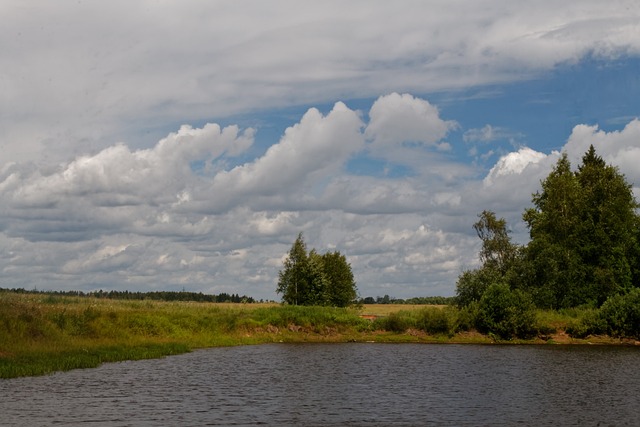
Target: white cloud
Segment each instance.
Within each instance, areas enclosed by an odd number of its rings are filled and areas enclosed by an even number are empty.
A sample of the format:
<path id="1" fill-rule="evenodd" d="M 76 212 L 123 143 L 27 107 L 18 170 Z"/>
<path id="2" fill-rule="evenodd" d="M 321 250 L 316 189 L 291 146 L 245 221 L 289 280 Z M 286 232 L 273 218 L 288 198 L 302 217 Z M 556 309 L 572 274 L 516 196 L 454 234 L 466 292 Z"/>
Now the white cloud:
<path id="1" fill-rule="evenodd" d="M 498 178 L 517 175 L 521 175 L 527 167 L 536 165 L 548 156 L 543 153 L 538 152 L 526 147 L 524 147 L 515 152 L 510 153 L 500 158 L 496 164 L 489 172 L 484 181 L 485 186 L 491 186 Z"/>
<path id="2" fill-rule="evenodd" d="M 387 142 L 386 161 L 397 158 L 393 150 L 406 150 L 399 142 L 409 135 L 423 135 L 422 142 L 434 146 L 446 136 L 449 126 L 425 99 L 393 94 L 379 98 L 367 124 L 360 113 L 339 102 L 325 115 L 312 108 L 282 135 L 279 141 L 258 157 L 234 167 L 221 164 L 207 171 L 193 164 L 210 163 L 246 152 L 253 142 L 254 131 L 208 124 L 199 129 L 185 126 L 158 141 L 152 148 L 134 150 L 120 143 L 89 155 L 83 155 L 54 169 L 23 163 L 6 164 L 0 171 L 0 245 L 3 249 L 0 264 L 7 286 L 70 289 L 122 288 L 148 290 L 182 287 L 203 292 L 239 292 L 262 298 L 274 298 L 275 281 L 284 255 L 300 230 L 311 248 L 342 251 L 351 262 L 362 294 L 406 297 L 429 294 L 452 295 L 457 274 L 477 264 L 478 243 L 471 226 L 481 210 L 490 209 L 507 218 L 517 241 L 526 241 L 526 231 L 521 220 L 522 211 L 557 160 L 559 152 L 545 154 L 525 147 L 501 157 L 482 179 L 467 167 L 434 151 L 424 150 L 420 158 L 429 166 L 418 175 L 390 179 L 376 174 L 353 176 L 344 167 L 351 157 L 365 155 L 376 138 Z M 563 149 L 578 159 L 590 144 L 631 179 L 638 178 L 635 166 L 640 159 L 640 122 L 633 120 L 621 131 L 605 132 L 593 126 L 576 126 Z M 417 114 L 395 115 L 387 102 L 394 102 L 394 109 L 414 108 Z M 427 137 L 413 129 L 440 130 Z"/>
<path id="3" fill-rule="evenodd" d="M 464 132 L 463 139 L 466 142 L 473 143 L 478 142 L 483 143 L 492 142 L 498 140 L 507 140 L 514 141 L 523 137 L 523 135 L 498 126 L 494 126 L 487 124 L 484 127 L 471 129 Z"/>
<path id="4" fill-rule="evenodd" d="M 405 296 L 452 293 L 458 271 L 476 263 L 477 242 L 471 227 L 477 212 L 492 208 L 524 235 L 519 218 L 530 197 L 556 161 L 558 153 L 545 154 L 524 148 L 510 154 L 492 146 L 488 154 L 477 144 L 474 155 L 505 154 L 489 171 L 454 161 L 452 136 L 461 117 L 443 117 L 436 105 L 413 95 L 471 88 L 490 93 L 493 85 L 527 79 L 584 57 L 609 58 L 640 53 L 640 7 L 634 3 L 589 1 L 576 5 L 549 1 L 523 4 L 492 0 L 468 3 L 314 2 L 299 8 L 286 1 L 240 3 L 185 1 L 87 3 L 63 0 L 54 4 L 13 0 L 0 3 L 3 24 L 0 28 L 0 146 L 0 268 L 5 286 L 74 289 L 120 286 L 132 289 L 183 288 L 213 292 L 230 292 L 272 298 L 281 258 L 301 230 L 312 247 L 338 249 L 348 254 L 363 294 Z M 565 148 L 575 164 L 591 142 L 607 161 L 617 164 L 632 182 L 639 183 L 639 122 L 633 121 L 618 133 L 583 125 L 575 127 Z M 287 107 L 322 105 L 340 99 L 375 99 L 367 115 L 338 102 L 326 115 L 312 107 L 269 148 L 254 143 L 254 129 L 203 123 Z M 472 144 L 520 137 L 505 127 L 489 126 L 469 130 L 461 137 Z M 377 159 L 383 170 L 353 176 L 348 171 L 348 161 Z"/>
<path id="5" fill-rule="evenodd" d="M 367 1 L 310 3 L 296 8 L 286 1 L 239 3 L 230 1 L 211 4 L 194 1 L 144 3 L 133 5 L 129 2 L 86 3 L 64 0 L 51 5 L 18 0 L 1 3 L 4 24 L 0 30 L 0 87 L 4 101 L 0 106 L 0 135 L 7 157 L 13 161 L 38 160 L 67 161 L 78 153 L 96 152 L 110 145 L 115 138 L 132 143 L 148 130 L 155 136 L 170 123 L 174 124 L 286 106 L 321 103 L 332 100 L 374 97 L 381 93 L 400 92 L 424 93 L 520 80 L 589 54 L 599 57 L 613 57 L 640 52 L 639 8 L 635 3 L 587 1 L 578 6 L 550 1 L 521 4 L 490 1 L 446 5 L 429 2 L 406 2 L 401 5 Z"/>
<path id="6" fill-rule="evenodd" d="M 212 182 L 212 191 L 217 197 L 222 196 L 223 202 L 227 198 L 243 198 L 249 195 L 257 197 L 294 192 L 298 195 L 301 190 L 308 190 L 310 185 L 341 170 L 349 157 L 362 148 L 363 140 L 361 129 L 363 124 L 358 114 L 339 101 L 325 117 L 315 108 L 309 109 L 299 123 L 287 129 L 280 142 L 270 147 L 265 154 L 254 162 L 238 166 L 229 171 L 220 172 Z M 219 205 L 220 201 L 214 200 L 214 205 Z"/>
<path id="7" fill-rule="evenodd" d="M 372 140 L 373 147 L 382 147 L 390 145 L 401 145 L 406 142 L 419 143 L 430 145 L 436 144 L 446 136 L 449 130 L 457 126 L 454 121 L 445 121 L 440 118 L 438 109 L 425 100 L 416 98 L 409 94 L 392 93 L 381 97 L 373 104 L 369 113 L 370 121 L 366 129 L 365 135 Z"/>
<path id="8" fill-rule="evenodd" d="M 344 168 L 348 158 L 365 153 L 365 124 L 360 113 L 339 102 L 326 116 L 312 108 L 260 157 L 237 166 L 205 173 L 193 166 L 244 152 L 253 142 L 253 131 L 209 124 L 199 129 L 186 126 L 162 139 L 152 148 L 135 150 L 119 143 L 91 155 L 83 155 L 53 170 L 18 164 L 5 166 L 0 177 L 2 246 L 11 248 L 12 256 L 0 260 L 8 281 L 19 286 L 27 276 L 38 288 L 90 288 L 116 286 L 147 289 L 186 285 L 208 292 L 242 292 L 260 297 L 273 297 L 274 285 L 281 258 L 299 231 L 304 231 L 312 248 L 341 250 L 349 256 L 362 281 L 362 293 L 373 293 L 406 282 L 423 282 L 431 274 L 429 284 L 446 293 L 452 277 L 445 267 L 462 265 L 467 246 L 458 253 L 455 241 L 468 239 L 466 235 L 451 234 L 438 227 L 424 228 L 431 206 L 459 206 L 461 196 L 443 190 L 444 182 L 456 182 L 465 168 L 451 163 L 433 169 L 432 176 L 447 175 L 440 183 L 408 178 L 392 180 L 370 176 L 351 177 Z M 419 129 L 424 123 L 424 114 L 411 115 L 412 120 L 391 114 L 384 119 L 392 131 L 377 128 L 388 140 L 406 137 L 405 127 Z M 429 106 L 428 102 L 412 96 L 403 96 L 399 105 Z M 430 245 L 443 246 L 430 249 L 429 265 L 418 265 L 418 253 Z M 429 116 L 436 125 L 442 123 L 433 109 Z M 407 126 L 397 127 L 393 120 L 400 120 Z M 429 143 L 437 144 L 437 138 L 429 135 Z M 419 292 L 414 286 L 401 292 Z M 379 106 L 391 98 L 381 96 Z M 380 271 L 370 267 L 380 265 Z"/>
<path id="9" fill-rule="evenodd" d="M 637 166 L 640 161 L 639 145 L 640 137 L 640 120 L 634 118 L 620 131 L 605 132 L 597 126 L 579 125 L 574 127 L 565 147 L 572 164 L 577 165 L 591 144 L 601 156 L 608 162 L 619 166 L 631 181 L 640 184 L 640 172 Z"/>
<path id="10" fill-rule="evenodd" d="M 5 23 L 0 30 L 0 140 L 3 150 L 0 173 L 0 266 L 6 286 L 90 289 L 115 285 L 139 289 L 181 287 L 212 292 L 230 292 L 272 298 L 282 258 L 300 230 L 304 232 L 310 247 L 342 250 L 352 263 L 362 294 L 405 296 L 452 293 L 457 273 L 476 263 L 477 242 L 471 226 L 480 210 L 492 209 L 509 220 L 521 240 L 527 237 L 519 216 L 560 154 L 542 153 L 525 147 L 503 155 L 489 171 L 459 163 L 449 154 L 457 148 L 447 138 L 460 129 L 453 117 L 442 117 L 437 105 L 409 93 L 431 93 L 522 80 L 590 55 L 601 59 L 640 52 L 639 6 L 628 3 L 581 2 L 581 8 L 556 2 L 521 4 L 489 1 L 465 4 L 340 2 L 320 2 L 292 8 L 289 3 L 183 2 L 81 4 L 63 1 L 51 6 L 26 2 L 0 4 Z M 312 107 L 269 148 L 254 147 L 254 129 L 206 124 L 200 128 L 185 125 L 167 136 L 167 127 L 289 106 L 320 105 L 340 99 L 372 99 L 382 94 L 365 114 L 339 102 L 326 114 Z M 596 126 L 576 125 L 564 148 L 575 165 L 590 143 L 634 183 L 640 182 L 640 122 L 633 120 L 621 131 L 605 132 Z M 480 157 L 505 152 L 492 146 L 488 153 L 478 153 L 481 143 L 521 137 L 505 127 L 488 125 L 465 131 L 462 137 Z M 347 163 L 355 158 L 378 160 L 387 171 L 410 170 L 391 178 L 381 173 L 349 174 Z"/>

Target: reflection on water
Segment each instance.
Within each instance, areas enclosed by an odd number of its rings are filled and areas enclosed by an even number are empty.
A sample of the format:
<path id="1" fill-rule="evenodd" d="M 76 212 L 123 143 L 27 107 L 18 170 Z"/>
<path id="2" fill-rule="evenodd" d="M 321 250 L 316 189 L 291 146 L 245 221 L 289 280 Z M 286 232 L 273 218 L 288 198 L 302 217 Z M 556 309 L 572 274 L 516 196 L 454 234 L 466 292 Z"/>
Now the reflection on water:
<path id="1" fill-rule="evenodd" d="M 508 425 L 640 425 L 640 407 L 637 400 L 640 393 L 640 348 L 600 346 L 500 346 L 389 344 L 355 344 L 281 344 L 209 349 L 163 359 L 109 364 L 93 369 L 79 370 L 42 377 L 0 380 L 0 426 L 73 425 L 114 426 L 225 425 L 329 426 Z"/>

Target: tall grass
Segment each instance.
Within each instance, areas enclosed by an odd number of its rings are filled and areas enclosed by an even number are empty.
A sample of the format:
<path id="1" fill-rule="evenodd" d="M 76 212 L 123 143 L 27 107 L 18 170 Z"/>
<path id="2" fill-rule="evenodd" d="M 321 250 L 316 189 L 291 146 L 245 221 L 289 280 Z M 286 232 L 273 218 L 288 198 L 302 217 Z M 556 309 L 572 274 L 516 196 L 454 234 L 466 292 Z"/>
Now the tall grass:
<path id="1" fill-rule="evenodd" d="M 45 374 L 69 369 L 93 367 L 105 362 L 159 357 L 186 352 L 196 348 L 274 342 L 324 341 L 449 342 L 455 334 L 473 329 L 474 313 L 449 306 L 396 306 L 396 312 L 389 307 L 373 322 L 359 317 L 361 313 L 370 314 L 381 307 L 347 308 L 307 307 L 260 304 L 240 304 L 146 301 L 130 301 L 3 292 L 0 296 L 0 378 Z M 563 312 L 537 311 L 539 330 L 549 332 L 581 324 L 586 312 L 576 310 Z M 486 337 L 462 338 L 458 335 L 454 342 L 491 342 Z"/>
<path id="2" fill-rule="evenodd" d="M 141 301 L 120 301 L 79 297 L 0 293 L 0 378 L 45 374 L 56 371 L 96 366 L 104 362 L 155 357 L 185 352 L 195 348 L 225 345 L 249 344 L 293 339 L 292 334 L 308 333 L 315 334 L 342 333 L 354 330 L 366 330 L 370 323 L 360 318 L 355 310 L 335 308 L 177 302 Z"/>

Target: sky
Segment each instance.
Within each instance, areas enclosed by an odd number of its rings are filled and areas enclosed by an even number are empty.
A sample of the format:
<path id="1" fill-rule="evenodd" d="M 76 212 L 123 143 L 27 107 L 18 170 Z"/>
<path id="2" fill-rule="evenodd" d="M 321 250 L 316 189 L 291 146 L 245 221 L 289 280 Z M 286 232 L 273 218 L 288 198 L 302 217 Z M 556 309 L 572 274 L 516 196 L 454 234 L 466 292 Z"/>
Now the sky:
<path id="1" fill-rule="evenodd" d="M 107 2 L 7 0 L 0 3 L 0 287 L 48 290 L 99 290 L 223 292 L 275 300 L 278 270 L 300 231 L 309 249 L 341 252 L 351 265 L 360 296 L 453 296 L 459 273 L 478 266 L 479 240 L 471 226 L 484 209 L 506 219 L 514 241 L 526 245 L 529 235 L 521 215 L 563 151 L 575 167 L 591 144 L 608 163 L 617 166 L 640 197 L 640 3 L 633 1 L 356 1 L 112 1 Z"/>

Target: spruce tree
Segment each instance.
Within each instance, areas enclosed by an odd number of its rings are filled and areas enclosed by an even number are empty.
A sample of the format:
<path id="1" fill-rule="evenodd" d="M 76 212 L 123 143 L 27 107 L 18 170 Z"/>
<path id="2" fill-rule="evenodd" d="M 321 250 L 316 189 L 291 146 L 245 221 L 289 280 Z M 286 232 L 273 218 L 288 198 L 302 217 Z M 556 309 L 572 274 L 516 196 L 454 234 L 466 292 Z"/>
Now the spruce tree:
<path id="1" fill-rule="evenodd" d="M 617 168 L 606 164 L 591 145 L 577 171 L 573 173 L 566 154 L 562 155 L 552 172 L 542 183 L 542 191 L 532 195 L 534 207 L 526 210 L 523 217 L 529 228 L 531 240 L 526 249 L 527 257 L 532 273 L 529 277 L 528 287 L 538 305 L 557 308 L 570 307 L 586 304 L 599 306 L 610 296 L 626 292 L 633 286 L 638 286 L 638 215 L 636 211 L 638 205 L 634 198 L 631 187 Z"/>

